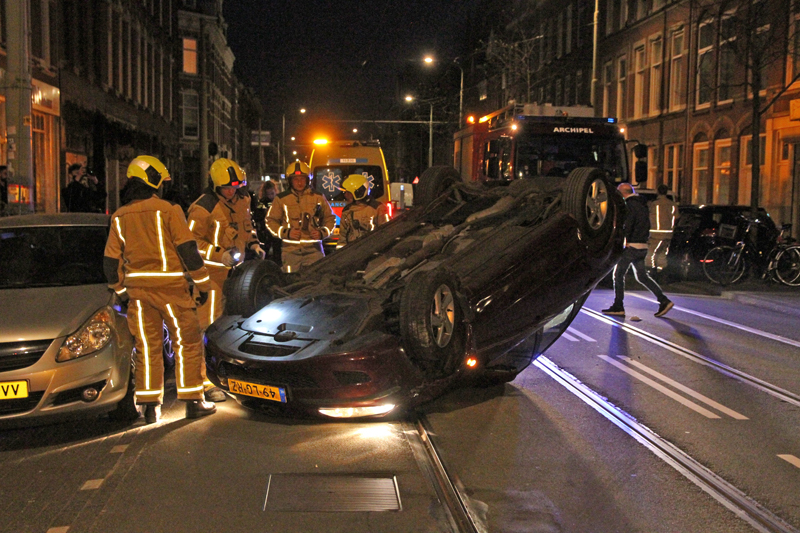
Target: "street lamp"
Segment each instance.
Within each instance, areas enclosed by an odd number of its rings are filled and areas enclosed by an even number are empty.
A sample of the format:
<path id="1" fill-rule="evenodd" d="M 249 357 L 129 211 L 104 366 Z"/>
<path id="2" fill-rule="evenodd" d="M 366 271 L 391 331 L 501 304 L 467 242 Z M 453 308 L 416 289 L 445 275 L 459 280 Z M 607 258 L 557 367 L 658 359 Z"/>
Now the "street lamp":
<path id="1" fill-rule="evenodd" d="M 429 139 L 428 162 L 428 166 L 429 168 L 433 166 L 433 102 L 426 102 L 430 105 L 429 124 Z M 412 103 L 415 99 L 414 96 L 408 95 L 405 98 L 406 102 Z"/>
<path id="2" fill-rule="evenodd" d="M 456 57 L 453 61 L 453 65 L 454 64 L 459 68 L 460 72 L 460 79 L 459 102 L 459 118 L 458 125 L 460 129 L 462 123 L 463 109 L 464 76 L 464 70 L 458 62 L 460 58 Z M 431 65 L 436 61 L 432 56 L 425 56 L 423 60 L 426 65 Z"/>

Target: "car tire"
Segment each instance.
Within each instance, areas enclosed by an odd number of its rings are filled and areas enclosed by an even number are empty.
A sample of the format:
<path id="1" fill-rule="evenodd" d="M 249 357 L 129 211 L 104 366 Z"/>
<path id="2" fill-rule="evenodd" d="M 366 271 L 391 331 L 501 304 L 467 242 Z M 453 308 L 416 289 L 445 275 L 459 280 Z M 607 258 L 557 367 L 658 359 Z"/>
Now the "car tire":
<path id="1" fill-rule="evenodd" d="M 457 294 L 458 287 L 455 276 L 441 268 L 435 270 L 418 272 L 409 277 L 400 296 L 400 327 L 403 344 L 410 359 L 429 378 L 437 378 L 450 374 L 457 368 L 464 351 L 466 329 L 462 319 L 462 311 L 459 306 Z"/>
<path id="2" fill-rule="evenodd" d="M 614 227 L 617 207 L 614 201 L 611 186 L 602 170 L 590 167 L 582 167 L 573 170 L 567 178 L 563 194 L 563 204 L 566 211 L 576 219 L 581 237 L 585 242 L 590 251 L 596 252 L 606 247 Z"/>
<path id="3" fill-rule="evenodd" d="M 134 370 L 132 366 L 131 368 L 128 386 L 126 394 L 113 410 L 108 413 L 109 419 L 113 421 L 132 421 L 138 419 L 140 414 L 135 403 L 135 389 Z"/>
<path id="4" fill-rule="evenodd" d="M 452 185 L 461 181 L 460 175 L 453 167 L 447 166 L 432 166 L 424 171 L 419 180 L 414 192 L 414 206 L 426 206 L 441 196 Z"/>
<path id="5" fill-rule="evenodd" d="M 233 270 L 225 281 L 223 289 L 226 299 L 225 311 L 226 315 L 240 315 L 244 317 L 250 316 L 268 304 L 274 299 L 273 286 L 283 284 L 283 275 L 279 266 L 270 260 L 248 260 Z"/>

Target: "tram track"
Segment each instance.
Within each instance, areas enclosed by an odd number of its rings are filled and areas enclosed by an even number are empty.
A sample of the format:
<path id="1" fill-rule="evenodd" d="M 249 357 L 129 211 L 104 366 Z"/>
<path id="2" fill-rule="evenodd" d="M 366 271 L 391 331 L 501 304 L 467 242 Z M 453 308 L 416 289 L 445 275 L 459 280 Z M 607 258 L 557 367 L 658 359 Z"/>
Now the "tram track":
<path id="1" fill-rule="evenodd" d="M 404 423 L 406 436 L 423 474 L 434 488 L 445 512 L 452 533 L 484 533 L 488 530 L 471 507 L 465 489 L 457 477 L 453 475 L 446 465 L 435 443 L 434 433 L 426 416 L 420 412 L 415 412 L 411 418 Z"/>
<path id="2" fill-rule="evenodd" d="M 800 407 L 800 395 L 784 389 L 761 379 L 702 354 L 684 347 L 658 336 L 619 320 L 609 317 L 591 309 L 583 308 L 580 312 L 607 324 L 621 329 L 684 358 L 709 367 L 725 375 L 764 392 L 784 402 Z"/>
<path id="3" fill-rule="evenodd" d="M 559 367 L 544 356 L 540 356 L 533 364 L 538 368 L 641 444 L 696 485 L 737 516 L 749 524 L 757 531 L 764 533 L 800 533 L 800 531 L 749 497 L 737 488 L 704 466 L 674 445 L 640 423 L 634 418 L 608 401 L 602 396 Z"/>

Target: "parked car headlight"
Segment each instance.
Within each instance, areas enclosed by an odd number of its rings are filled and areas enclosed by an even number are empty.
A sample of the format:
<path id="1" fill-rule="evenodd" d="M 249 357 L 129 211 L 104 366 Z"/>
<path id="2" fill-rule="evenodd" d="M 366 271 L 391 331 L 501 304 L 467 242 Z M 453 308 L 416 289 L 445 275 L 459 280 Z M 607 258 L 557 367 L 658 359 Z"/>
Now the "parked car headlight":
<path id="1" fill-rule="evenodd" d="M 64 362 L 91 354 L 103 348 L 111 341 L 113 334 L 113 318 L 111 313 L 108 309 L 104 308 L 97 312 L 77 331 L 66 339 L 63 343 L 56 357 L 56 362 Z"/>

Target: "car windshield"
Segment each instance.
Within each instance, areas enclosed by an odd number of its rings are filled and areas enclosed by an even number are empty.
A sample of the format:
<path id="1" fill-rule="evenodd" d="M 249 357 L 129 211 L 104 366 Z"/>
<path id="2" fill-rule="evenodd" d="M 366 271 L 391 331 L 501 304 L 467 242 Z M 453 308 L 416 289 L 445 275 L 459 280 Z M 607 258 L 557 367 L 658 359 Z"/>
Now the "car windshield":
<path id="1" fill-rule="evenodd" d="M 107 283 L 103 271 L 103 259 L 107 230 L 101 226 L 45 226 L 37 227 L 0 228 L 0 289 L 12 289 Z"/>
<path id="2" fill-rule="evenodd" d="M 616 182 L 627 181 L 628 174 L 625 155 L 622 148 L 622 143 L 615 139 L 601 139 L 582 136 L 561 136 L 555 139 L 551 136 L 530 136 L 518 140 L 516 158 L 516 178 L 531 178 L 541 176 L 549 176 L 566 177 L 571 170 L 580 167 L 595 167 L 603 169 Z"/>
<path id="3" fill-rule="evenodd" d="M 370 191 L 369 196 L 374 199 L 380 199 L 384 194 L 384 177 L 380 166 L 364 165 L 335 165 L 337 166 L 315 167 L 313 175 L 314 187 L 316 191 L 322 194 L 330 201 L 344 201 L 344 197 L 341 185 L 346 178 L 353 174 L 360 174 L 365 176 L 370 182 Z"/>

